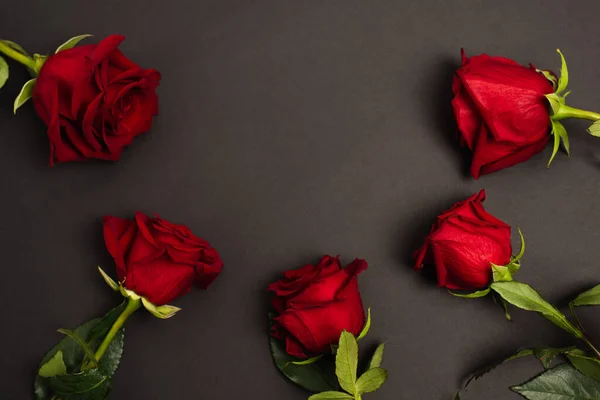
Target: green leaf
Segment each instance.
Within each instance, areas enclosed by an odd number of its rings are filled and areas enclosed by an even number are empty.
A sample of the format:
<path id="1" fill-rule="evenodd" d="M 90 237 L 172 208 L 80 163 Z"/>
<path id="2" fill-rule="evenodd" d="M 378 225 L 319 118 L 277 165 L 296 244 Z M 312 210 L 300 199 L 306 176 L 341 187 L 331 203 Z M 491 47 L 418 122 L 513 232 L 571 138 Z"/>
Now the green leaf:
<path id="1" fill-rule="evenodd" d="M 94 368 L 97 364 L 97 361 L 95 357 L 94 352 L 85 341 L 84 339 L 80 337 L 78 333 L 72 330 L 68 329 L 60 328 L 62 329 L 58 329 L 58 332 L 63 334 L 67 336 L 80 346 L 81 349 L 84 353 L 87 358 L 93 362 Z"/>
<path id="2" fill-rule="evenodd" d="M 587 129 L 587 130 L 589 134 L 596 137 L 600 137 L 600 120 L 596 121 Z"/>
<path id="3" fill-rule="evenodd" d="M 567 358 L 576 369 L 583 374 L 600 382 L 600 362 L 598 359 L 586 356 L 584 351 L 575 349 L 566 353 Z"/>
<path id="4" fill-rule="evenodd" d="M 598 285 L 578 295 L 571 303 L 574 306 L 587 306 L 600 305 L 600 285 Z"/>
<path id="5" fill-rule="evenodd" d="M 0 88 L 2 88 L 6 82 L 9 76 L 9 67 L 7 63 L 4 58 L 0 56 Z"/>
<path id="6" fill-rule="evenodd" d="M 507 362 L 534 354 L 532 349 L 522 349 L 515 353 L 494 363 L 484 367 L 478 370 L 469 377 L 466 381 L 463 387 L 463 390 L 467 388 L 471 382 L 478 379 L 492 371 L 494 369 Z"/>
<path id="7" fill-rule="evenodd" d="M 380 367 L 382 361 L 384 350 L 384 343 L 381 343 L 376 349 L 369 363 L 368 368 L 369 369 L 377 368 Z"/>
<path id="8" fill-rule="evenodd" d="M 41 366 L 38 372 L 38 375 L 45 378 L 51 377 L 59 375 L 63 375 L 67 373 L 66 366 L 63 359 L 63 352 L 60 350 L 58 350 L 51 359 Z"/>
<path id="9" fill-rule="evenodd" d="M 112 325 L 126 306 L 126 301 L 122 304 L 108 312 L 105 316 L 88 321 L 71 331 L 84 340 L 91 349 L 96 349 L 109 331 Z M 72 377 L 82 373 L 78 371 L 85 359 L 85 352 L 80 345 L 67 335 L 55 345 L 42 359 L 40 363 L 41 367 L 55 356 L 57 352 L 61 351 L 68 377 L 64 379 L 70 382 L 77 379 Z M 109 377 L 113 375 L 122 354 L 124 342 L 121 331 L 110 344 L 105 354 L 100 361 L 98 367 L 84 372 L 95 371 L 99 374 Z M 35 400 L 50 400 L 53 395 L 52 382 L 46 378 L 37 375 L 34 385 Z M 88 375 L 84 374 L 82 379 L 87 380 Z M 107 378 L 106 383 L 110 388 L 110 382 Z M 94 373 L 90 373 L 93 378 Z M 103 388 L 105 384 L 99 386 Z"/>
<path id="10" fill-rule="evenodd" d="M 312 392 L 321 392 L 334 391 L 339 388 L 335 374 L 335 364 L 328 358 L 323 358 L 317 362 L 307 365 L 299 366 L 292 363 L 299 360 L 287 354 L 282 343 L 273 337 L 270 337 L 270 346 L 273 359 L 278 369 L 290 380 L 300 386 Z"/>
<path id="11" fill-rule="evenodd" d="M 70 39 L 61 45 L 56 49 L 55 53 L 57 53 L 61 51 L 70 49 L 74 47 L 78 43 L 85 38 L 93 36 L 94 35 L 88 34 L 84 34 L 82 35 L 76 36 Z"/>
<path id="12" fill-rule="evenodd" d="M 527 382 L 520 385 L 511 387 L 511 390 L 521 395 L 529 400 L 596 400 L 600 398 L 600 382 L 597 381 L 582 374 L 568 364 L 562 364 L 546 371 Z"/>
<path id="13" fill-rule="evenodd" d="M 509 282 L 493 282 L 490 287 L 504 299 L 509 303 L 524 310 L 533 311 L 537 312 L 561 328 L 578 338 L 582 337 L 582 332 L 573 326 L 562 313 L 542 298 L 539 293 L 530 286 L 520 282 L 513 281 Z"/>
<path id="14" fill-rule="evenodd" d="M 120 363 L 122 357 L 124 346 L 124 328 L 121 328 L 117 333 L 109 345 L 106 351 L 102 357 L 98 364 L 98 368 L 99 372 L 106 376 L 111 377 L 114 375 Z"/>
<path id="15" fill-rule="evenodd" d="M 17 110 L 28 100 L 32 97 L 32 93 L 37 79 L 34 78 L 25 83 L 20 92 L 16 98 L 14 102 L 14 113 L 16 114 Z"/>
<path id="16" fill-rule="evenodd" d="M 449 290 L 448 291 L 450 294 L 456 297 L 463 298 L 471 299 L 484 297 L 485 296 L 490 293 L 490 289 L 486 287 L 486 289 L 478 291 L 472 293 L 464 294 L 453 292 Z"/>
<path id="17" fill-rule="evenodd" d="M 357 338 L 357 340 L 360 340 L 364 338 L 367 334 L 370 328 L 371 324 L 371 312 L 369 307 L 368 309 L 366 322 L 362 330 Z"/>
<path id="18" fill-rule="evenodd" d="M 357 374 L 358 356 L 358 347 L 356 338 L 350 333 L 344 330 L 340 336 L 338 350 L 336 356 L 336 367 L 335 371 L 341 388 L 351 394 L 355 394 L 356 390 L 355 386 Z"/>
<path id="19" fill-rule="evenodd" d="M 328 400 L 349 399 L 354 399 L 354 397 L 348 394 L 343 392 L 333 391 L 325 391 L 327 392 L 322 392 L 311 396 L 310 395 L 309 400 Z"/>
<path id="20" fill-rule="evenodd" d="M 324 356 L 322 355 L 318 355 L 320 356 L 313 357 L 305 360 L 299 361 L 292 361 L 291 364 L 298 365 L 309 365 L 318 361 Z"/>
<path id="21" fill-rule="evenodd" d="M 377 390 L 384 384 L 387 379 L 387 370 L 380 368 L 373 368 L 368 370 L 360 376 L 356 382 L 356 391 L 361 394 L 373 392 Z"/>
<path id="22" fill-rule="evenodd" d="M 105 400 L 110 390 L 110 378 L 102 374 L 96 369 L 92 369 L 82 372 L 52 377 L 47 379 L 49 386 L 56 397 L 62 400 Z"/>
<path id="23" fill-rule="evenodd" d="M 559 348 L 543 348 L 541 347 L 533 349 L 533 354 L 540 362 L 545 369 L 549 368 L 551 364 L 558 355 L 567 353 L 569 351 L 575 349 L 574 345 L 569 347 Z"/>
<path id="24" fill-rule="evenodd" d="M 568 70 L 565 58 L 560 49 L 557 49 L 558 54 L 560 55 L 561 61 L 561 65 L 560 76 L 558 82 L 558 86 L 555 92 L 559 95 L 565 90 L 568 84 L 569 79 Z"/>

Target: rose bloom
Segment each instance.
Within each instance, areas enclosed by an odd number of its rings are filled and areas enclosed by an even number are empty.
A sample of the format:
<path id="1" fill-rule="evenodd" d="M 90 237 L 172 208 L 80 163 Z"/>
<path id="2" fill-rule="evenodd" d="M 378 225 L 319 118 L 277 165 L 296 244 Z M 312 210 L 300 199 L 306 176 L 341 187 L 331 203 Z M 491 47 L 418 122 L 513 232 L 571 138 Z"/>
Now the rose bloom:
<path id="1" fill-rule="evenodd" d="M 206 241 L 197 237 L 185 226 L 171 223 L 158 217 L 152 218 L 137 212 L 134 221 L 111 216 L 103 217 L 103 229 L 106 248 L 115 261 L 118 278 L 124 287 L 147 299 L 157 306 L 165 304 L 189 292 L 194 284 L 204 290 L 217 278 L 223 266 L 220 256 Z"/>
<path id="2" fill-rule="evenodd" d="M 468 58 L 462 51 L 462 65 L 456 72 L 453 85 L 454 98 L 452 103 L 462 142 L 467 145 L 473 154 L 471 173 L 474 178 L 503 169 L 524 161 L 544 149 L 550 136 L 549 104 L 544 95 L 554 92 L 553 84 L 532 66 L 524 67 L 511 60 L 500 57 L 491 57 L 484 54 Z"/>
<path id="3" fill-rule="evenodd" d="M 505 265 L 509 263 L 512 251 L 510 239 L 511 231 L 510 226 L 488 213 L 484 208 L 482 203 L 485 198 L 485 191 L 481 190 L 478 194 L 473 195 L 466 200 L 455 204 L 452 208 L 440 215 L 425 240 L 424 244 L 414 255 L 416 260 L 415 269 L 420 270 L 426 265 L 432 265 L 436 268 L 438 285 L 449 289 L 468 290 L 475 290 L 487 287 L 492 278 L 491 262 L 497 265 Z"/>
<path id="4" fill-rule="evenodd" d="M 151 126 L 153 116 L 158 113 L 158 102 L 155 90 L 159 83 L 160 73 L 153 69 L 143 69 L 127 58 L 117 48 L 125 38 L 119 35 L 111 35 L 97 44 L 79 46 L 50 55 L 41 68 L 34 87 L 32 98 L 35 109 L 48 128 L 47 132 L 50 143 L 50 165 L 59 162 L 80 161 L 88 159 L 118 160 L 123 149 L 131 143 L 135 137 L 149 130 Z"/>
<path id="5" fill-rule="evenodd" d="M 273 320 L 272 336 L 285 342 L 286 352 L 294 357 L 305 358 L 326 353 L 331 350 L 330 345 L 338 343 L 341 332 L 345 330 L 355 335 L 359 334 L 365 324 L 365 315 L 357 281 L 357 275 L 368 267 L 366 261 L 357 259 L 342 269 L 338 257 L 324 256 L 317 265 L 307 265 L 295 270 L 285 271 L 283 279 L 268 286 L 268 291 L 273 293 L 272 304 L 278 315 Z"/>

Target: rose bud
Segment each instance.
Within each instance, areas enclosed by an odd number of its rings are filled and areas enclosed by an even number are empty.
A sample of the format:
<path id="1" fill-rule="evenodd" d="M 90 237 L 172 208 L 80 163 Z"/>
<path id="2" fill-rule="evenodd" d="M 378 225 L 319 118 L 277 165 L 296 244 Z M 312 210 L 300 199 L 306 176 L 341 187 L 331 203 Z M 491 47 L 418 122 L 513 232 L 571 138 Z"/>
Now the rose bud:
<path id="1" fill-rule="evenodd" d="M 302 359 L 323 354 L 331 351 L 331 345 L 337 344 L 342 331 L 345 330 L 355 335 L 359 334 L 365 322 L 365 314 L 358 286 L 357 275 L 368 267 L 367 262 L 359 258 L 342 269 L 338 257 L 324 256 L 317 265 L 307 265 L 298 269 L 285 272 L 283 279 L 269 285 L 268 291 L 273 292 L 272 304 L 278 315 L 273 318 L 272 336 L 285 342 L 286 352 L 290 355 Z"/>
<path id="2" fill-rule="evenodd" d="M 48 128 L 47 132 L 50 143 L 50 165 L 60 162 L 79 161 L 89 159 L 118 160 L 123 149 L 131 143 L 135 137 L 149 130 L 151 126 L 153 116 L 158 114 L 158 102 L 155 90 L 159 83 L 160 73 L 153 69 L 143 69 L 127 58 L 117 48 L 125 38 L 120 35 L 111 35 L 96 44 L 75 47 L 50 55 L 41 67 L 33 90 L 32 99 L 36 111 Z"/>
<path id="3" fill-rule="evenodd" d="M 220 256 L 206 241 L 195 236 L 186 226 L 174 224 L 157 217 L 151 218 L 137 211 L 134 221 L 111 216 L 103 217 L 103 230 L 106 247 L 116 263 L 116 270 L 120 284 L 129 297 L 135 295 L 143 297 L 156 306 L 163 305 L 189 292 L 194 284 L 204 290 L 217 278 L 223 266 Z M 146 301 L 144 306 L 149 307 Z"/>
<path id="4" fill-rule="evenodd" d="M 462 65 L 456 72 L 453 84 L 454 97 L 452 104 L 460 133 L 461 143 L 469 148 L 473 154 L 470 171 L 474 178 L 506 168 L 526 160 L 544 149 L 551 134 L 554 135 L 554 149 L 548 166 L 558 151 L 561 140 L 567 153 L 569 153 L 569 143 L 567 133 L 560 121 L 566 118 L 582 118 L 596 121 L 600 118 L 600 114 L 573 108 L 565 105 L 565 98 L 568 93 L 563 94 L 568 82 L 568 75 L 565 61 L 561 52 L 562 66 L 560 79 L 552 71 L 539 71 L 532 65 L 525 67 L 509 59 L 500 57 L 491 57 L 485 54 L 468 58 L 462 50 Z M 593 125 L 589 132 L 594 135 Z"/>
<path id="5" fill-rule="evenodd" d="M 469 291 L 487 287 L 491 282 L 493 274 L 492 264 L 503 266 L 511 263 L 511 230 L 510 226 L 488 213 L 484 208 L 482 204 L 485 198 L 485 191 L 481 190 L 478 194 L 473 195 L 464 201 L 456 203 L 453 207 L 439 216 L 425 240 L 424 244 L 414 255 L 416 261 L 415 269 L 420 270 L 426 265 L 432 265 L 436 268 L 438 286 L 452 289 Z"/>

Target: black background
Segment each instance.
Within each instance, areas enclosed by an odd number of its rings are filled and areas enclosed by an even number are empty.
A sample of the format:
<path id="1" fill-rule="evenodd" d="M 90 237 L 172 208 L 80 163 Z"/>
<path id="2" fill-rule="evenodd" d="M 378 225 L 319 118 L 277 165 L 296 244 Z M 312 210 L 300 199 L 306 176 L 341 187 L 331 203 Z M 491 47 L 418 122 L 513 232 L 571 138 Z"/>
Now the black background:
<path id="1" fill-rule="evenodd" d="M 218 248 L 227 266 L 208 292 L 195 291 L 175 303 L 184 310 L 166 322 L 139 311 L 128 324 L 124 359 L 114 381 L 113 399 L 305 399 L 309 395 L 284 379 L 272 364 L 267 343 L 266 286 L 284 270 L 317 260 L 322 254 L 340 254 L 346 263 L 357 257 L 368 259 L 371 267 L 359 277 L 364 304 L 372 308 L 373 326 L 366 343 L 387 342 L 384 364 L 391 376 L 387 384 L 367 399 L 449 399 L 468 372 L 517 348 L 539 344 L 567 345 L 573 340 L 539 316 L 513 311 L 514 323 L 506 322 L 501 309 L 488 300 L 458 300 L 411 270 L 410 256 L 439 212 L 484 187 L 488 191 L 487 210 L 524 232 L 528 247 L 518 279 L 532 284 L 549 300 L 563 306 L 571 296 L 599 282 L 600 141 L 585 133 L 586 122 L 568 122 L 573 158 L 561 153 L 547 171 L 550 148 L 527 162 L 476 181 L 465 173 L 468 160 L 458 148 L 450 105 L 452 73 L 459 63 L 461 46 L 471 55 L 483 52 L 558 70 L 557 46 L 563 49 L 570 67 L 570 105 L 600 110 L 600 34 L 598 1 L 434 1 L 320 1 L 47 0 L 2 2 L 1 37 L 16 41 L 32 52 L 49 52 L 71 36 L 93 32 L 96 41 L 113 32 L 128 36 L 120 48 L 140 65 L 161 70 L 160 112 L 151 131 L 136 141 L 116 164 L 96 162 L 48 167 L 48 145 L 44 127 L 29 103 L 12 116 L 12 102 L 28 76 L 13 62 L 10 80 L 0 93 L 1 249 L 0 398 L 29 399 L 37 361 L 61 337 L 56 331 L 102 314 L 121 300 L 104 283 L 95 268 L 99 263 L 112 273 L 113 265 L 103 246 L 100 217 L 109 214 L 130 217 L 138 210 L 184 224 Z M 535 361 L 522 360 L 497 371 L 473 385 L 466 399 L 517 399 L 506 389 L 541 370 Z M 600 342 L 599 310 L 581 311 L 584 326 Z"/>

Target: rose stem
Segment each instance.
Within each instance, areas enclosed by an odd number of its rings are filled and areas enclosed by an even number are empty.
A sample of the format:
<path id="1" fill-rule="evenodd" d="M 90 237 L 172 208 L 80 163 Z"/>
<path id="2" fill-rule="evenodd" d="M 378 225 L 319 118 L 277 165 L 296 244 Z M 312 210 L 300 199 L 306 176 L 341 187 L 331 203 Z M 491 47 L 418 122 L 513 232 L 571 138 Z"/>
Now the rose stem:
<path id="1" fill-rule="evenodd" d="M 4 43 L 4 41 L 0 40 L 0 52 L 4 53 L 7 56 L 33 70 L 36 70 L 35 62 L 33 59 L 17 51 L 11 47 Z"/>
<path id="2" fill-rule="evenodd" d="M 568 118 L 572 118 L 585 119 L 589 120 L 594 121 L 600 120 L 600 113 L 596 113 L 591 111 L 583 110 L 571 107 L 567 105 L 561 105 L 558 111 L 558 113 L 554 114 L 551 118 L 557 121 Z"/>
<path id="3" fill-rule="evenodd" d="M 98 348 L 95 354 L 96 361 L 100 360 L 106 351 L 108 347 L 117 333 L 122 327 L 127 319 L 141 306 L 141 299 L 135 299 L 129 298 L 126 307 L 123 311 L 115 321 L 103 341 Z"/>
<path id="4" fill-rule="evenodd" d="M 600 359 L 600 352 L 591 342 L 586 336 L 583 336 L 581 339 L 592 351 L 597 359 Z"/>

